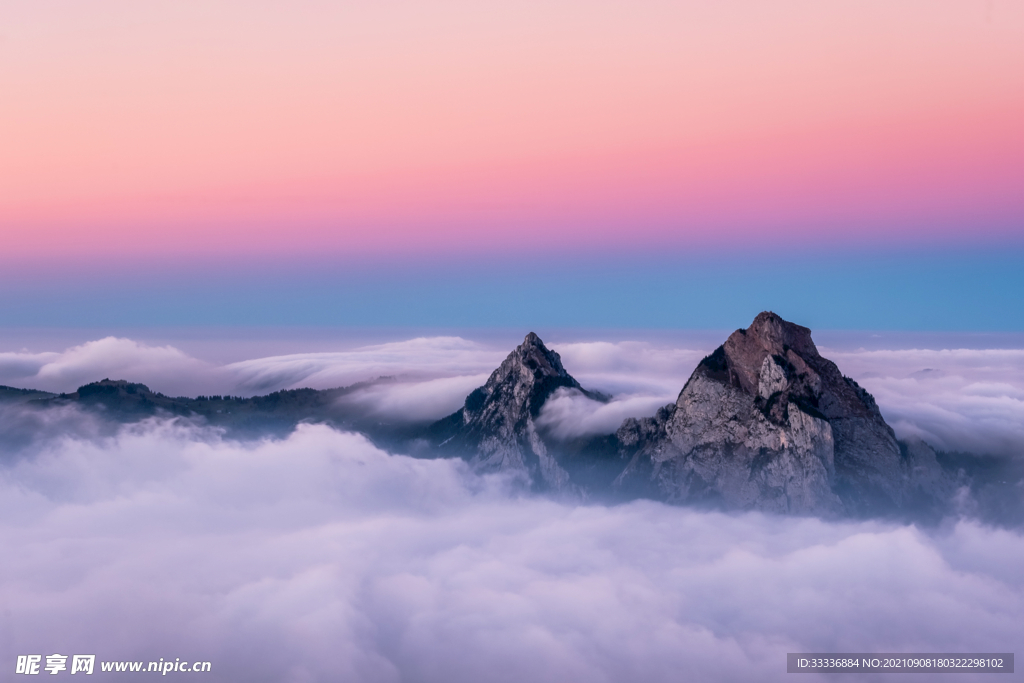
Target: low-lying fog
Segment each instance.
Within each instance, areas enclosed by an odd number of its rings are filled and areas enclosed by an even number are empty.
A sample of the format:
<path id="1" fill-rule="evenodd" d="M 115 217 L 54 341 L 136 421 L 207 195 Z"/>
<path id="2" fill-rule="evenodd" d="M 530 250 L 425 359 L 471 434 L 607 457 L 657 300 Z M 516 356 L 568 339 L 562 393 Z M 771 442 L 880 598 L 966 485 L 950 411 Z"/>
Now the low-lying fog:
<path id="1" fill-rule="evenodd" d="M 825 522 L 815 519 L 701 512 L 646 501 L 606 508 L 523 496 L 499 477 L 478 477 L 457 461 L 427 461 L 381 452 L 360 436 L 306 424 L 282 441 L 236 442 L 203 424 L 157 418 L 116 429 L 70 407 L 32 418 L 0 403 L 0 432 L 21 434 L 20 446 L 0 455 L 0 666 L 13 668 L 17 654 L 97 654 L 97 661 L 180 659 L 212 661 L 211 674 L 169 674 L 225 681 L 784 681 L 786 652 L 1012 652 L 1024 637 L 1024 538 L 1019 531 L 987 527 L 964 517 L 928 530 L 886 522 Z M 424 421 L 453 411 L 510 350 L 495 345 L 448 336 L 218 364 L 175 349 L 110 337 L 67 349 L 0 352 L 0 384 L 62 392 L 103 377 L 141 381 L 166 394 L 252 394 L 299 386 L 326 388 L 391 374 L 400 381 L 372 386 L 348 398 L 384 415 Z M 1024 350 L 821 350 L 874 394 L 899 436 L 920 436 L 939 448 L 1018 457 L 1024 444 Z M 551 343 L 583 386 L 614 395 L 606 405 L 564 392 L 547 403 L 542 419 L 566 434 L 611 431 L 628 415 L 645 416 L 674 398 L 707 348 L 677 348 L 657 342 Z"/>

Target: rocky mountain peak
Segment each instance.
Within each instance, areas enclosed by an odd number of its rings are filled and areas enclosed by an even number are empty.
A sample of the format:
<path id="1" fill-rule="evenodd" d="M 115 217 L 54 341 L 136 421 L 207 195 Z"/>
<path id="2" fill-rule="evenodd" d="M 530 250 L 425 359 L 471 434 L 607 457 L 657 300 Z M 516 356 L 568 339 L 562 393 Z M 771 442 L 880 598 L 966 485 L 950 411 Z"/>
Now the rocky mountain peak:
<path id="1" fill-rule="evenodd" d="M 749 327 L 744 331 L 746 336 L 758 343 L 769 353 L 779 353 L 789 346 L 796 349 L 798 353 L 817 355 L 817 350 L 811 338 L 811 329 L 786 321 L 773 312 L 766 311 L 757 315 Z"/>
<path id="2" fill-rule="evenodd" d="M 675 402 L 650 419 L 626 421 L 617 435 L 636 472 L 645 471 L 649 481 L 667 497 L 686 501 L 715 495 L 733 507 L 752 507 L 778 511 L 871 513 L 902 508 L 913 495 L 910 475 L 892 430 L 884 421 L 873 398 L 851 379 L 844 377 L 835 364 L 819 355 L 809 329 L 789 322 L 771 312 L 761 312 L 748 328 L 735 331 L 724 344 L 702 360 Z"/>
<path id="3" fill-rule="evenodd" d="M 539 336 L 532 332 L 525 337 L 524 342 L 514 349 L 491 375 L 483 387 L 476 389 L 466 400 L 463 417 L 466 424 L 483 421 L 492 422 L 500 417 L 502 423 L 518 424 L 528 417 L 536 417 L 543 403 L 559 387 L 582 389 L 578 382 L 567 373 L 562 364 L 559 354 L 547 348 Z"/>
<path id="4" fill-rule="evenodd" d="M 501 385 L 518 385 L 520 390 L 513 393 L 521 397 L 535 393 L 536 385 L 545 383 L 550 379 L 567 380 L 568 384 L 558 384 L 580 388 L 579 384 L 567 373 L 562 364 L 559 354 L 547 348 L 537 334 L 530 332 L 519 346 L 514 349 L 491 375 L 484 388 L 492 391 Z"/>
<path id="5" fill-rule="evenodd" d="M 459 453 L 483 470 L 512 470 L 524 472 L 534 483 L 558 489 L 567 482 L 568 476 L 553 460 L 534 423 L 545 401 L 559 388 L 574 389 L 591 396 L 564 368 L 558 353 L 548 349 L 538 335 L 532 332 L 505 359 L 482 386 L 470 393 L 460 411 L 439 421 L 431 428 L 442 450 Z"/>
<path id="6" fill-rule="evenodd" d="M 773 391 L 781 390 L 779 383 L 781 375 L 786 375 L 788 370 L 806 374 L 808 363 L 817 364 L 822 360 L 811 338 L 811 332 L 808 328 L 788 322 L 773 312 L 761 312 L 748 328 L 736 330 L 722 346 L 702 361 L 698 369 L 706 377 L 724 381 L 752 395 L 756 395 L 765 391 L 765 374 L 769 385 L 776 387 Z"/>

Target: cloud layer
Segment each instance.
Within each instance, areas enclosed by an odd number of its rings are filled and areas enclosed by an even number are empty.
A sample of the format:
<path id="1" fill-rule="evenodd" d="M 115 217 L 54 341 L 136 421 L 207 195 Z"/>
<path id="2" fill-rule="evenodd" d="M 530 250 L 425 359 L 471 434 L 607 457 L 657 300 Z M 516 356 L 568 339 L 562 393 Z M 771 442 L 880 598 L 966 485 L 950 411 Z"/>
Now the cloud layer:
<path id="1" fill-rule="evenodd" d="M 1024 537 L 963 522 L 931 533 L 905 526 L 703 513 L 646 501 L 613 507 L 571 505 L 517 495 L 499 478 L 474 477 L 461 462 L 419 460 L 382 453 L 359 436 L 306 425 L 284 440 L 238 443 L 186 422 L 154 420 L 107 435 L 66 433 L 39 441 L 30 455 L 0 468 L 0 542 L 7 550 L 0 568 L 0 601 L 4 606 L 0 657 L 7 667 L 18 653 L 96 653 L 101 660 L 150 660 L 179 657 L 213 662 L 212 681 L 679 681 L 783 680 L 786 651 L 1012 651 L 1024 634 L 1018 615 L 1024 610 Z"/>
<path id="2" fill-rule="evenodd" d="M 73 392 L 78 386 L 105 378 L 125 379 L 150 385 L 155 390 L 171 395 L 205 393 L 210 387 L 225 384 L 218 368 L 188 355 L 172 346 L 150 346 L 126 338 L 107 337 L 69 348 L 62 352 L 0 352 L 0 384 L 58 392 Z"/>
<path id="3" fill-rule="evenodd" d="M 240 388 L 249 393 L 262 393 L 279 389 L 301 386 L 324 388 L 343 386 L 381 376 L 415 376 L 419 378 L 451 377 L 458 375 L 489 373 L 497 366 L 508 352 L 457 337 L 434 337 L 409 340 L 362 347 L 351 351 L 297 354 L 263 358 L 229 364 L 223 369 L 235 379 Z"/>
<path id="4" fill-rule="evenodd" d="M 546 433 L 563 440 L 579 437 L 614 433 L 626 418 L 651 416 L 662 406 L 672 401 L 675 397 L 663 396 L 621 395 L 605 403 L 588 398 L 576 389 L 559 388 L 544 404 L 536 422 Z"/>
<path id="5" fill-rule="evenodd" d="M 1024 457 L 1024 349 L 923 349 L 859 351 L 847 352 L 826 350 L 822 352 L 835 361 L 844 373 L 854 378 L 874 395 L 886 419 L 901 437 L 918 436 L 939 449 L 1018 456 Z"/>
<path id="6" fill-rule="evenodd" d="M 56 352 L 0 352 L 0 384 L 59 392 L 73 392 L 78 386 L 104 378 L 126 379 L 147 384 L 151 389 L 170 395 L 195 396 L 201 394 L 253 395 L 300 387 L 323 389 L 346 386 L 388 376 L 392 381 L 359 389 L 344 400 L 350 407 L 373 416 L 393 420 L 419 421 L 437 419 L 460 408 L 467 394 L 484 382 L 508 352 L 456 337 L 415 338 L 411 340 L 366 346 L 344 351 L 273 356 L 220 365 L 197 359 L 172 346 L 151 346 L 128 339 L 108 337 Z"/>
<path id="7" fill-rule="evenodd" d="M 388 376 L 394 380 L 361 388 L 346 399 L 350 408 L 390 421 L 420 421 L 436 419 L 457 410 L 470 390 L 482 384 L 510 349 L 456 337 L 418 338 L 339 351 L 272 356 L 225 364 L 206 362 L 171 346 L 150 346 L 128 339 L 108 337 L 61 351 L 0 352 L 0 384 L 70 392 L 81 384 L 106 377 L 137 380 L 169 395 L 223 394 L 249 395 L 296 387 L 331 388 Z M 952 349 L 850 350 L 822 349 L 823 354 L 874 394 L 884 415 L 900 437 L 921 437 L 939 449 L 1011 455 L 1024 454 L 1024 349 Z M 584 341 L 553 344 L 567 368 L 585 387 L 612 395 L 611 403 L 593 402 L 578 394 L 561 392 L 545 407 L 541 422 L 559 436 L 613 432 L 625 417 L 651 415 L 657 407 L 674 401 L 699 359 L 712 349 L 681 348 L 644 341 Z"/>

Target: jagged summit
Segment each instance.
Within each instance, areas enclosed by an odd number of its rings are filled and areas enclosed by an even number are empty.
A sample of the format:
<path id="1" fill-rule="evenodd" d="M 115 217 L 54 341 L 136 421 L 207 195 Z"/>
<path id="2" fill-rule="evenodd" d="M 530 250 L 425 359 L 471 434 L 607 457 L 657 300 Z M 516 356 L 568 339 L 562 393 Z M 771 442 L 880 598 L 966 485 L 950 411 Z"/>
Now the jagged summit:
<path id="1" fill-rule="evenodd" d="M 564 369 L 559 354 L 547 348 L 537 334 L 530 332 L 519 346 L 514 349 L 490 376 L 487 382 L 467 397 L 464 420 L 468 423 L 480 420 L 497 408 L 513 410 L 517 419 L 530 415 L 535 417 L 546 399 L 560 386 L 584 391 L 577 381 Z"/>
<path id="2" fill-rule="evenodd" d="M 475 390 L 468 396 L 462 409 L 436 423 L 431 431 L 442 452 L 457 454 L 467 458 L 480 470 L 514 470 L 524 473 L 535 486 L 559 489 L 568 482 L 569 476 L 556 462 L 537 430 L 534 421 L 545 401 L 559 388 L 573 389 L 593 398 L 601 398 L 585 390 L 563 367 L 559 354 L 547 348 L 537 334 L 530 332 L 489 377 L 485 385 Z"/>
<path id="3" fill-rule="evenodd" d="M 761 312 L 747 329 L 740 329 L 733 333 L 720 348 L 702 361 L 698 367 L 707 376 L 720 376 L 724 371 L 731 384 L 749 393 L 757 393 L 762 366 L 766 357 L 771 356 L 785 357 L 791 349 L 799 357 L 822 360 L 811 338 L 811 331 L 807 328 L 786 321 L 773 312 Z"/>
<path id="4" fill-rule="evenodd" d="M 819 355 L 813 342 L 810 329 L 787 321 L 773 312 L 767 311 L 758 314 L 746 330 L 737 330 L 738 333 L 760 343 L 764 349 L 774 352 L 781 348 L 792 347 L 800 354 Z"/>
<path id="5" fill-rule="evenodd" d="M 529 410 L 535 415 L 549 394 L 557 387 L 563 386 L 582 390 L 578 382 L 567 373 L 562 364 L 559 354 L 548 349 L 537 334 L 530 332 L 519 346 L 514 349 L 491 375 L 485 385 L 476 391 L 498 398 L 511 399 L 515 402 L 529 401 Z"/>
<path id="6" fill-rule="evenodd" d="M 793 402 L 810 415 L 827 419 L 858 417 L 884 424 L 873 398 L 851 379 L 844 377 L 835 364 L 820 355 L 812 339 L 810 329 L 786 321 L 773 312 L 761 312 L 747 329 L 739 329 L 711 354 L 701 361 L 687 385 L 699 378 L 727 384 L 754 398 L 758 406 L 767 410 L 766 417 L 786 410 L 788 403 Z M 886 425 L 884 431 L 891 436 L 891 429 Z M 895 436 L 884 440 L 895 442 Z"/>

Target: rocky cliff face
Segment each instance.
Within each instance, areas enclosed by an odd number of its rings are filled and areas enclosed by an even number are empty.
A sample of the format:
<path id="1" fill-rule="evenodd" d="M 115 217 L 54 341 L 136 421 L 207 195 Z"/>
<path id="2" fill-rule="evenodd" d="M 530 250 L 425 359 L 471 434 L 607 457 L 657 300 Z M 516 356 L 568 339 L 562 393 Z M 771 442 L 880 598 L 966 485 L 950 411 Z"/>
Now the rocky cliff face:
<path id="1" fill-rule="evenodd" d="M 437 443 L 439 454 L 463 456 L 480 471 L 510 471 L 522 474 L 535 488 L 561 490 L 570 486 L 570 475 L 558 462 L 548 445 L 538 432 L 535 421 L 543 404 L 556 389 L 564 387 L 580 391 L 592 397 L 563 367 L 559 355 L 546 347 L 537 335 L 531 332 L 491 375 L 485 385 L 475 390 L 468 396 L 462 409 L 436 423 L 431 429 L 432 440 Z"/>
<path id="2" fill-rule="evenodd" d="M 664 407 L 652 418 L 626 420 L 617 433 L 621 456 L 629 463 L 614 484 L 618 487 L 678 502 L 714 501 L 730 508 L 817 514 L 886 514 L 946 493 L 934 453 L 902 451 L 891 428 L 885 423 L 873 398 L 852 380 L 843 376 L 835 364 L 819 355 L 808 330 L 767 312 L 759 314 L 748 329 L 737 330 L 696 368 L 674 405 Z"/>

